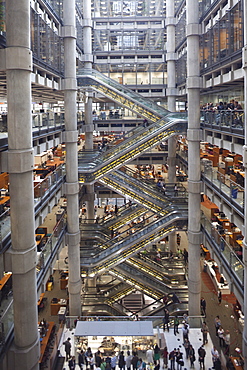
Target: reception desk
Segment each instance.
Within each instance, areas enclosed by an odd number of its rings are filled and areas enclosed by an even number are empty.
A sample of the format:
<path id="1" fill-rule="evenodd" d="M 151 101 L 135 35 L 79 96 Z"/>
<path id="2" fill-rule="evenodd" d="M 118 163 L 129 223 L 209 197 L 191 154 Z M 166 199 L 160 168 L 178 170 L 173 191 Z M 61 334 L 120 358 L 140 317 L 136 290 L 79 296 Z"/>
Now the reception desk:
<path id="1" fill-rule="evenodd" d="M 223 284 L 219 282 L 217 278 L 217 274 L 212 266 L 216 264 L 212 261 L 206 261 L 205 259 L 204 264 L 204 266 L 206 266 L 207 271 L 213 282 L 216 290 L 219 291 L 221 291 L 222 294 L 230 294 L 231 292 L 228 284 L 226 283 Z"/>

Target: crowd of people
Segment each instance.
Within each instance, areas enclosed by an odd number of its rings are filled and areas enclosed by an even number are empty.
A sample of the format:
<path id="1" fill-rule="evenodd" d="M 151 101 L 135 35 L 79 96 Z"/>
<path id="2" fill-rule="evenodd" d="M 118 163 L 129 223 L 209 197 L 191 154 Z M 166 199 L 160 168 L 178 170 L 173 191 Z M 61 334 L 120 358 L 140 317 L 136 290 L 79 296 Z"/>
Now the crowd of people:
<path id="1" fill-rule="evenodd" d="M 105 354 L 100 352 L 100 349 L 93 354 L 91 347 L 88 347 L 86 351 L 81 350 L 76 361 L 75 356 L 71 356 L 71 338 L 68 338 L 64 343 L 66 357 L 65 361 L 68 362 L 69 369 L 71 370 L 75 369 L 78 363 L 80 369 L 87 370 L 115 370 L 117 366 L 121 370 L 145 370 L 148 366 L 150 370 L 160 370 L 160 366 L 161 350 L 157 344 L 153 347 L 149 346 L 146 352 L 146 359 L 139 356 L 137 352 L 133 351 L 132 354 L 128 350 L 125 356 L 124 351 L 120 351 L 118 354 L 114 352 Z"/>
<path id="2" fill-rule="evenodd" d="M 242 126 L 243 124 L 243 119 L 242 117 L 243 113 L 243 109 L 240 103 L 236 100 L 233 99 L 229 101 L 231 102 L 223 102 L 221 101 L 215 104 L 211 102 L 209 103 L 204 104 L 201 108 L 201 110 L 204 114 L 203 115 L 206 121 L 211 120 L 209 121 L 214 120 L 210 123 L 214 123 L 218 124 L 222 123 L 227 125 L 238 126 Z"/>

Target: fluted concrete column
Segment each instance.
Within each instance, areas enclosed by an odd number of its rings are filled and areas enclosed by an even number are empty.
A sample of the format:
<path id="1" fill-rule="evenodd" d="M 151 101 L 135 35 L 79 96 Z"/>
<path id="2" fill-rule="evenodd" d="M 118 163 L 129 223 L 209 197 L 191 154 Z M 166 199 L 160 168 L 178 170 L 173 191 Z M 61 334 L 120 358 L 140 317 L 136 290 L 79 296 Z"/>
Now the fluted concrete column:
<path id="1" fill-rule="evenodd" d="M 199 53 L 199 36 L 200 32 L 199 19 L 199 4 L 197 0 L 186 0 L 187 18 L 187 80 L 188 102 L 188 129 L 187 133 L 188 145 L 188 194 L 189 198 L 188 203 L 189 209 L 188 232 L 188 238 L 189 242 L 188 246 L 189 258 L 188 281 L 189 295 L 189 315 L 200 315 L 200 297 L 201 285 L 200 262 L 200 243 L 201 239 L 200 206 L 200 194 L 201 190 L 200 173 L 200 87 L 201 81 L 200 76 Z"/>
<path id="2" fill-rule="evenodd" d="M 83 0 L 83 38 L 84 46 L 83 44 L 84 50 L 84 67 L 88 69 L 92 69 L 93 56 L 92 55 L 92 30 L 91 7 L 91 2 L 87 0 Z M 91 91 L 88 91 L 88 96 L 87 101 L 85 104 L 85 150 L 93 150 L 93 131 L 94 129 L 92 113 L 92 95 Z M 94 185 L 88 185 L 87 190 L 88 198 L 87 196 L 86 206 L 87 218 L 90 223 L 90 220 L 94 219 Z"/>
<path id="3" fill-rule="evenodd" d="M 176 22 L 175 15 L 175 5 L 173 0 L 167 0 L 166 5 L 166 18 L 167 42 L 167 52 L 166 56 L 167 66 L 167 87 L 166 91 L 168 106 L 168 110 L 172 112 L 176 112 L 176 71 L 176 67 L 175 38 L 175 26 Z M 173 137 L 168 140 L 168 167 L 169 165 L 168 174 L 168 182 L 176 182 L 176 137 Z"/>
<path id="4" fill-rule="evenodd" d="M 64 141 L 66 144 L 66 177 L 65 192 L 67 200 L 67 235 L 66 235 L 68 247 L 69 281 L 68 285 L 69 297 L 69 305 L 70 315 L 77 316 L 81 315 L 81 301 L 80 296 L 81 288 L 80 265 L 80 243 L 79 220 L 78 193 L 79 193 L 78 174 L 78 161 L 77 140 L 78 136 L 77 125 L 77 109 L 76 102 L 77 94 L 76 71 L 76 31 L 75 4 L 75 0 L 64 0 L 64 24 L 63 28 L 64 46 L 65 71 L 64 90 L 65 126 Z"/>
<path id="5" fill-rule="evenodd" d="M 244 108 L 246 113 L 247 103 L 247 13 L 246 15 L 247 9 L 247 0 L 244 0 L 243 3 L 244 8 L 243 12 L 244 20 L 244 45 L 242 53 L 243 68 L 244 74 Z M 247 198 L 245 195 L 244 199 L 245 221 L 244 226 L 245 234 L 244 232 L 243 249 L 244 276 L 244 314 L 246 318 L 247 316 L 247 257 Z M 247 189 L 247 114 L 245 114 L 245 123 L 244 121 L 245 128 L 244 133 L 245 131 L 245 142 L 243 150 L 243 163 L 245 170 L 245 189 Z M 244 359 L 245 367 L 247 363 L 247 319 L 244 323 L 243 337 L 242 350 Z"/>
<path id="6" fill-rule="evenodd" d="M 7 92 L 8 112 L 8 168 L 10 184 L 11 228 L 11 235 L 12 249 L 10 253 L 13 277 L 14 336 L 14 344 L 11 349 L 11 355 L 9 361 L 9 369 L 39 369 L 39 346 L 37 303 L 36 271 L 37 257 L 37 252 L 35 238 L 34 205 L 33 171 L 34 167 L 34 160 L 32 140 L 31 90 L 32 54 L 30 48 L 30 0 L 25 0 L 7 0 L 6 5 L 6 34 L 7 38 L 6 59 Z"/>
<path id="7" fill-rule="evenodd" d="M 167 43 L 167 52 L 166 56 L 167 66 L 167 87 L 166 91 L 168 107 L 168 111 L 175 112 L 176 110 L 176 74 L 175 67 L 176 69 L 175 39 L 175 26 L 176 22 L 175 15 L 175 7 L 174 0 L 167 0 L 166 5 L 166 17 Z M 176 183 L 176 146 L 177 140 L 175 136 L 168 140 L 168 182 L 171 183 Z M 169 235 L 169 247 L 170 251 L 176 253 L 177 249 L 176 242 L 176 236 L 175 232 Z"/>

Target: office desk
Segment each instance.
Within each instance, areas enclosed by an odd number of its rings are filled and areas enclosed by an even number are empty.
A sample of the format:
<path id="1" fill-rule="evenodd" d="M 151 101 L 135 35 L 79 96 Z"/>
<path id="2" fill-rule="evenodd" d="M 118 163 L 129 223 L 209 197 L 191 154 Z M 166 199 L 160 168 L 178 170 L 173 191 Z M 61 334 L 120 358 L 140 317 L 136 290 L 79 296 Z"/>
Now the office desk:
<path id="1" fill-rule="evenodd" d="M 40 251 L 42 247 L 42 243 L 43 239 L 45 236 L 45 234 L 36 234 L 35 236 L 36 240 L 36 244 L 38 251 Z M 37 239 L 38 237 L 38 241 Z"/>
<path id="2" fill-rule="evenodd" d="M 61 307 L 67 307 L 68 300 L 66 299 L 61 299 L 63 300 L 59 300 L 58 303 L 52 303 L 50 304 L 51 316 L 56 315 L 57 315 Z"/>
<path id="3" fill-rule="evenodd" d="M 0 197 L 0 205 L 3 205 L 10 200 L 10 197 L 8 196 L 3 196 L 5 197 Z"/>
<path id="4" fill-rule="evenodd" d="M 37 306 L 41 306 L 39 305 L 41 304 L 44 297 L 45 293 L 41 293 L 38 301 L 37 302 Z"/>
<path id="5" fill-rule="evenodd" d="M 3 276 L 3 277 L 0 281 L 0 306 L 1 304 L 2 299 L 6 298 L 8 294 L 12 288 L 12 273 L 8 273 Z"/>
<path id="6" fill-rule="evenodd" d="M 45 298 L 45 293 L 41 293 L 38 301 L 37 302 L 38 312 L 42 310 L 45 306 L 45 304 L 47 300 L 46 296 Z"/>
<path id="7" fill-rule="evenodd" d="M 210 253 L 208 249 L 204 246 L 201 246 L 201 248 L 204 254 L 205 258 L 205 260 L 209 260 L 211 257 L 210 258 Z"/>
<path id="8" fill-rule="evenodd" d="M 230 356 L 230 358 L 231 362 L 234 367 L 234 369 L 239 370 L 243 370 L 243 368 L 240 361 L 240 358 L 236 357 L 234 357 Z"/>
<path id="9" fill-rule="evenodd" d="M 227 229 L 229 232 L 231 229 L 231 224 L 230 220 L 225 217 L 221 217 L 217 212 L 216 214 L 215 212 L 214 217 L 216 217 L 217 221 L 222 225 L 223 229 Z"/>
<path id="10" fill-rule="evenodd" d="M 61 290 L 65 290 L 67 288 L 68 284 L 68 277 L 64 278 L 60 278 L 60 288 Z"/>
<path id="11" fill-rule="evenodd" d="M 47 322 L 47 331 L 45 336 L 43 337 L 41 342 L 40 343 L 40 354 L 39 363 L 42 363 L 44 359 L 44 354 L 48 344 L 52 331 L 53 328 L 55 324 L 53 323 L 55 322 Z"/>
<path id="12" fill-rule="evenodd" d="M 212 267 L 214 263 L 215 262 L 205 261 L 204 263 L 207 267 L 208 273 L 217 291 L 219 291 L 218 290 L 222 292 L 222 294 L 230 294 L 231 292 L 229 287 L 228 284 L 223 284 L 218 281 L 217 274 L 219 274 L 218 270 L 216 273 L 215 271 Z"/>

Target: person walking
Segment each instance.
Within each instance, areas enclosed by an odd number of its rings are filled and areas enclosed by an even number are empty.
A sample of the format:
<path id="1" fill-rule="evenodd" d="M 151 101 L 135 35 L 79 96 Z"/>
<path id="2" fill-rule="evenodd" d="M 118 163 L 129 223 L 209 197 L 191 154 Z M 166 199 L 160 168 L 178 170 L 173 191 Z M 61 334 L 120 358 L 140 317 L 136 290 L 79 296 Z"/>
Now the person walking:
<path id="1" fill-rule="evenodd" d="M 189 353 L 190 343 L 188 339 L 186 338 L 183 344 L 184 348 L 185 348 L 186 358 L 187 360 L 189 357 Z"/>
<path id="2" fill-rule="evenodd" d="M 229 356 L 230 348 L 230 334 L 229 330 L 226 330 L 224 337 L 224 343 L 225 351 L 225 355 Z"/>
<path id="3" fill-rule="evenodd" d="M 217 296 L 218 294 L 218 300 L 219 306 L 221 304 L 222 300 L 222 294 L 220 290 L 219 289 Z"/>
<path id="4" fill-rule="evenodd" d="M 133 352 L 133 356 L 131 361 L 132 367 L 133 365 L 133 370 L 137 370 L 137 366 L 138 360 L 139 360 L 137 355 L 136 352 Z"/>
<path id="5" fill-rule="evenodd" d="M 78 364 L 81 370 L 83 370 L 83 369 L 85 362 L 85 358 L 83 350 L 82 349 L 78 356 Z"/>
<path id="6" fill-rule="evenodd" d="M 160 362 L 160 349 L 157 343 L 156 344 L 154 348 L 154 362 L 155 360 L 157 364 L 158 363 Z"/>
<path id="7" fill-rule="evenodd" d="M 146 350 L 146 355 L 147 363 L 149 364 L 153 364 L 154 357 L 154 353 L 152 348 L 150 347 L 149 346 L 147 352 Z"/>
<path id="8" fill-rule="evenodd" d="M 224 330 L 222 326 L 219 326 L 217 333 L 219 339 L 219 343 L 220 347 L 224 347 Z"/>
<path id="9" fill-rule="evenodd" d="M 208 336 L 209 329 L 205 321 L 204 321 L 202 325 L 201 332 L 202 332 L 203 340 L 203 345 L 207 344 L 208 342 L 207 334 Z"/>
<path id="10" fill-rule="evenodd" d="M 71 338 L 69 338 L 62 344 L 64 344 L 66 357 L 65 361 L 68 361 L 71 357 Z"/>
<path id="11" fill-rule="evenodd" d="M 174 320 L 174 335 L 177 336 L 175 335 L 179 333 L 178 329 L 179 323 L 179 317 L 178 319 L 177 315 L 175 315 Z"/>
<path id="12" fill-rule="evenodd" d="M 192 345 L 190 345 L 189 348 L 189 356 L 191 367 L 194 367 L 195 357 L 195 351 Z"/>
<path id="13" fill-rule="evenodd" d="M 117 362 L 117 358 L 115 354 L 116 353 L 113 353 L 111 359 L 111 369 L 114 370 L 116 369 Z"/>
<path id="14" fill-rule="evenodd" d="M 216 369 L 219 358 L 219 353 L 215 346 L 214 345 L 211 351 L 213 366 L 214 369 Z"/>
<path id="15" fill-rule="evenodd" d="M 183 357 L 183 353 L 181 353 L 179 347 L 177 350 L 176 356 L 177 368 L 178 370 L 182 368 L 184 365 Z"/>
<path id="16" fill-rule="evenodd" d="M 70 358 L 68 362 L 68 365 L 70 370 L 74 370 L 76 366 L 75 360 L 75 356 L 74 356 L 70 357 Z"/>
<path id="17" fill-rule="evenodd" d="M 163 330 L 165 331 L 167 327 L 167 329 L 168 333 L 169 331 L 169 317 L 170 315 L 168 310 L 166 309 L 165 308 L 165 312 L 163 320 Z"/>
<path id="18" fill-rule="evenodd" d="M 174 189 L 174 196 L 177 197 L 178 195 L 178 189 L 177 184 L 175 184 Z"/>
<path id="19" fill-rule="evenodd" d="M 175 370 L 175 366 L 176 352 L 176 348 L 174 348 L 174 350 L 170 352 L 169 356 L 170 364 L 170 368 L 171 370 Z"/>
<path id="20" fill-rule="evenodd" d="M 127 370 L 131 370 L 131 362 L 133 357 L 130 353 L 130 351 L 127 351 L 126 364 L 126 366 Z"/>
<path id="21" fill-rule="evenodd" d="M 92 357 L 92 352 L 90 347 L 88 347 L 85 353 L 85 357 L 86 367 L 87 369 L 89 365 L 90 367 L 90 357 Z"/>
<path id="22" fill-rule="evenodd" d="M 124 351 L 121 351 L 118 359 L 118 365 L 120 369 L 120 370 L 122 369 L 124 370 L 125 368 L 125 362 Z"/>
<path id="23" fill-rule="evenodd" d="M 163 360 L 164 368 L 167 368 L 168 366 L 168 351 L 166 346 L 165 345 L 163 352 Z"/>
<path id="24" fill-rule="evenodd" d="M 200 365 L 200 369 L 201 368 L 205 369 L 205 360 L 206 352 L 203 345 L 198 349 L 198 360 Z"/>
<path id="25" fill-rule="evenodd" d="M 184 322 L 182 329 L 183 337 L 183 341 L 184 343 L 186 338 L 187 339 L 189 340 L 189 336 L 188 338 L 189 332 L 189 325 L 185 323 Z"/>
<path id="26" fill-rule="evenodd" d="M 221 325 L 221 321 L 218 315 L 217 315 L 214 320 L 215 327 L 216 331 L 216 336 L 218 336 L 218 330 Z"/>
<path id="27" fill-rule="evenodd" d="M 206 317 L 206 301 L 202 296 L 200 304 L 201 306 L 201 312 L 204 317 Z"/>
<path id="28" fill-rule="evenodd" d="M 100 367 L 100 366 L 102 362 L 101 354 L 99 350 L 95 353 L 95 365 L 96 367 Z"/>

